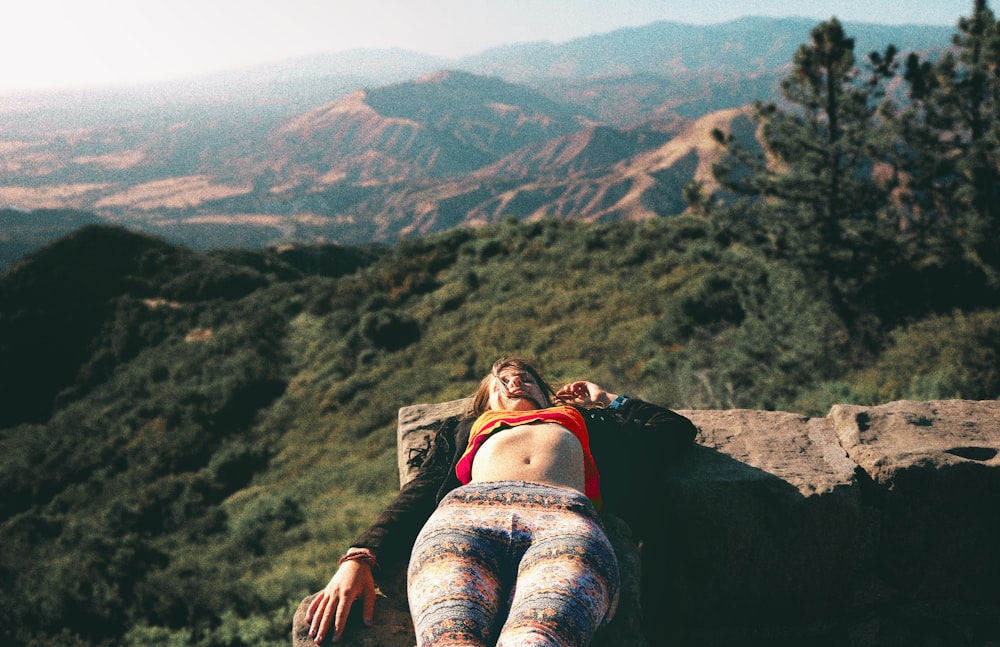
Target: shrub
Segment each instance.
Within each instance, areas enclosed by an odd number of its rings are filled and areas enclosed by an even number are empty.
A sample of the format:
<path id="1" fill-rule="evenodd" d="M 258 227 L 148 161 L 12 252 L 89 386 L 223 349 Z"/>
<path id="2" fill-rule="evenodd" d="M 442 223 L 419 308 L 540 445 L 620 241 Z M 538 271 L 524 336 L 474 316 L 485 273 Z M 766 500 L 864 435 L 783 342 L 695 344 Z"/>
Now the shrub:
<path id="1" fill-rule="evenodd" d="M 360 329 L 363 336 L 377 347 L 391 351 L 402 349 L 419 340 L 420 336 L 420 328 L 414 320 L 393 310 L 383 309 L 376 312 L 365 313 L 360 322 Z"/>
<path id="2" fill-rule="evenodd" d="M 890 344 L 872 367 L 856 372 L 849 380 L 863 404 L 881 403 L 899 399 L 923 400 L 956 398 L 973 399 L 992 399 L 1000 397 L 1000 310 L 968 313 L 956 312 L 949 315 L 935 316 L 899 329 L 892 334 Z"/>

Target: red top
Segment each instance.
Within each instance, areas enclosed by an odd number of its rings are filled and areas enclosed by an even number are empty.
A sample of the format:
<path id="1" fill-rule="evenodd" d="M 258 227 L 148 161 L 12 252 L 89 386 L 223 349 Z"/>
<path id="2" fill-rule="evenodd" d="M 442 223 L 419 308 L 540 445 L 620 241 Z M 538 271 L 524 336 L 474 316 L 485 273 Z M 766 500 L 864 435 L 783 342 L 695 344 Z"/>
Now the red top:
<path id="1" fill-rule="evenodd" d="M 539 422 L 549 422 L 557 424 L 569 430 L 580 442 L 584 456 L 584 464 L 585 494 L 598 510 L 601 504 L 599 475 L 589 447 L 589 438 L 583 415 L 576 409 L 569 406 L 559 406 L 540 410 L 524 411 L 491 410 L 483 413 L 474 423 L 470 432 L 468 446 L 456 465 L 456 475 L 461 483 L 466 484 L 471 481 L 472 466 L 475 455 L 488 437 L 495 432 L 512 427 Z"/>

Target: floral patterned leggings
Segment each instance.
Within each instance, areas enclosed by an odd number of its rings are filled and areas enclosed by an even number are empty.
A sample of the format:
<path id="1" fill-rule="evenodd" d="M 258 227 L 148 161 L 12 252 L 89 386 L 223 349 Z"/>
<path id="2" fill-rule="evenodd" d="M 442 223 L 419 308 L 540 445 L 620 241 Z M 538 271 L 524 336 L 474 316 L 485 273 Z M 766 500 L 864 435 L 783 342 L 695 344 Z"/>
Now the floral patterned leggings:
<path id="1" fill-rule="evenodd" d="M 588 498 L 574 490 L 520 481 L 477 482 L 455 489 L 445 497 L 417 537 L 408 568 L 408 597 L 419 647 L 469 646 L 528 647 L 582 647 L 587 645 L 597 628 L 612 618 L 617 602 L 619 575 L 615 553 Z"/>

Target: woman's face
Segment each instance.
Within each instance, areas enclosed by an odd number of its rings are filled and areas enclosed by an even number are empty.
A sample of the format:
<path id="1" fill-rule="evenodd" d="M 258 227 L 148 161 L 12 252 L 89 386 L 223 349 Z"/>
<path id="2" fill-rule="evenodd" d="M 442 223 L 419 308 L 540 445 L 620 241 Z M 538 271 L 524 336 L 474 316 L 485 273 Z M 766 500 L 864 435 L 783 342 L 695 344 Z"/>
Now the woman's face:
<path id="1" fill-rule="evenodd" d="M 514 367 L 508 367 L 501 370 L 492 380 L 489 391 L 489 408 L 496 410 L 533 410 L 548 407 L 548 400 L 542 388 L 530 373 Z"/>

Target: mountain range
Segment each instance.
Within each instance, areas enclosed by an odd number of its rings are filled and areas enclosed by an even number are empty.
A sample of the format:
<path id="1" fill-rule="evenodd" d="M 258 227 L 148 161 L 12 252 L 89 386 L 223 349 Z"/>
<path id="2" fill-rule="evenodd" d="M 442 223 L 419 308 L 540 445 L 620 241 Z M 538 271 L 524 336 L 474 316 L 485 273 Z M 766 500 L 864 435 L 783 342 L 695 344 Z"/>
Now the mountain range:
<path id="1" fill-rule="evenodd" d="M 659 23 L 555 44 L 530 43 L 496 48 L 454 61 L 397 50 L 358 51 L 310 57 L 180 83 L 94 92 L 0 97 L 0 225 L 0 267 L 60 232 L 66 223 L 104 221 L 147 231 L 198 248 L 264 246 L 302 240 L 347 243 L 387 242 L 458 226 L 494 222 L 507 215 L 525 219 L 548 216 L 589 221 L 650 218 L 683 212 L 682 187 L 692 179 L 710 180 L 710 165 L 721 153 L 708 135 L 716 127 L 749 141 L 755 134 L 747 106 L 755 100 L 779 101 L 779 80 L 788 73 L 796 47 L 809 40 L 810 20 L 750 18 L 709 27 Z M 951 28 L 847 24 L 859 59 L 888 45 L 932 55 L 948 45 Z"/>

